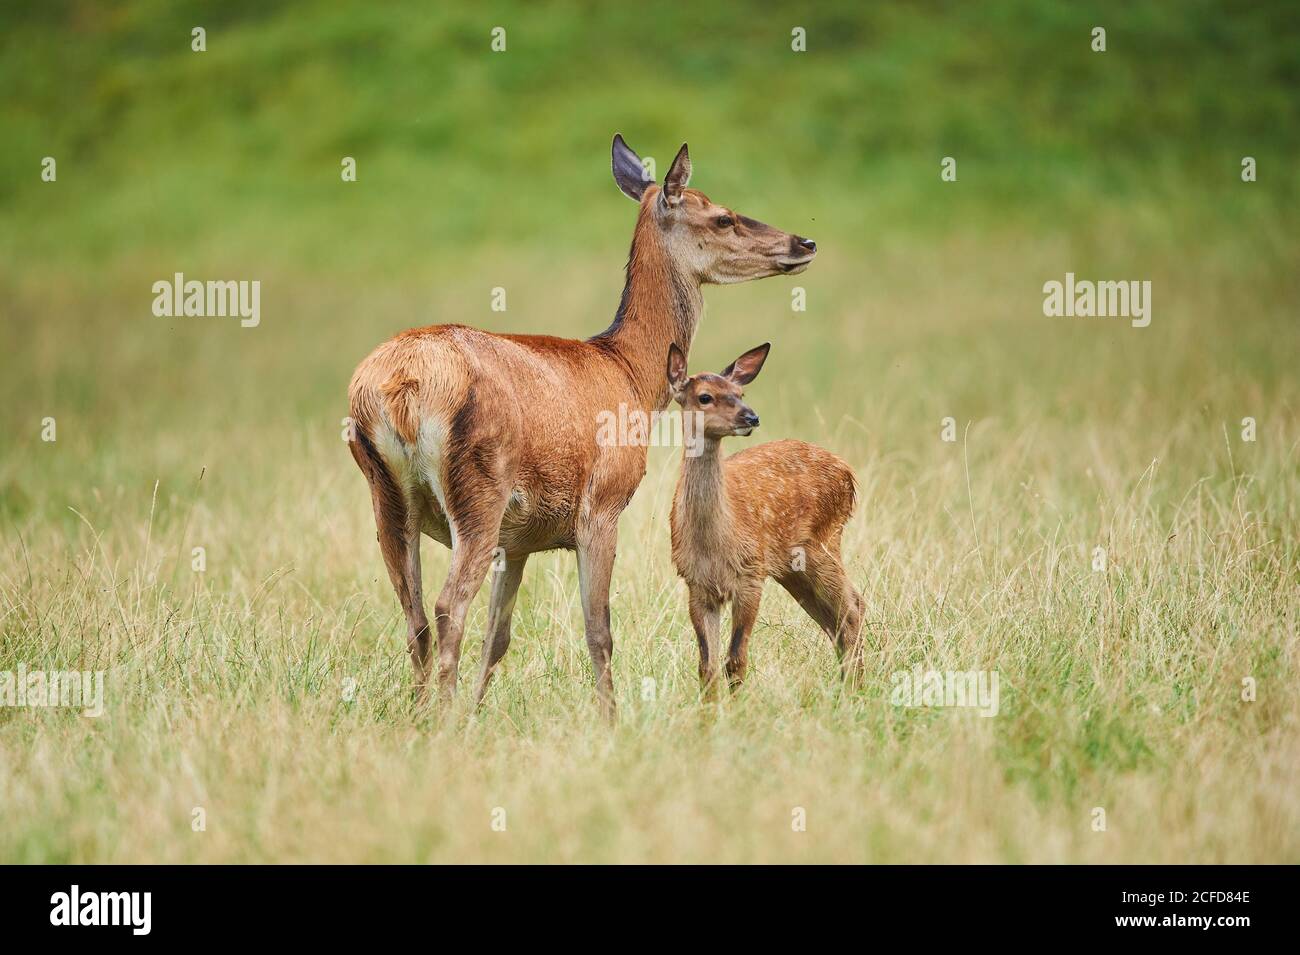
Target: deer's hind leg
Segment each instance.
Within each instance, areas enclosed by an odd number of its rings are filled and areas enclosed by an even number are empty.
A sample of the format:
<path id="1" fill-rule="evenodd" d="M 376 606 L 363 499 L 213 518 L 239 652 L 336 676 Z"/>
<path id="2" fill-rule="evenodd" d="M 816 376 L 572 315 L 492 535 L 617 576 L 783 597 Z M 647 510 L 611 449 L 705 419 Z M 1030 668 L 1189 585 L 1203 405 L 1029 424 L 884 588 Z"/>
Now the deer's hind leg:
<path id="1" fill-rule="evenodd" d="M 865 605 L 864 599 L 852 584 L 838 554 L 828 550 L 808 548 L 806 570 L 789 574 L 778 580 L 830 638 L 838 656 L 845 679 L 855 680 L 861 668 L 861 631 Z"/>
<path id="2" fill-rule="evenodd" d="M 492 566 L 492 580 L 487 629 L 483 648 L 481 668 L 476 693 L 477 703 L 482 703 L 495 668 L 508 649 L 511 638 L 511 620 L 518 591 L 527 559 L 527 555 L 503 559 L 503 565 L 498 566 L 495 560 Z"/>
<path id="3" fill-rule="evenodd" d="M 446 703 L 454 697 L 466 614 L 470 604 L 483 582 L 492 563 L 497 548 L 501 524 L 509 496 L 508 484 L 504 488 L 491 480 L 460 482 L 443 506 L 451 529 L 452 554 L 449 572 L 435 604 L 439 665 L 439 696 Z"/>
<path id="4" fill-rule="evenodd" d="M 409 494 L 399 486 L 367 438 L 359 434 L 349 442 L 354 457 L 370 485 L 379 545 L 384 562 L 407 622 L 407 643 L 414 671 L 417 703 L 426 699 L 431 665 L 431 637 L 422 597 L 420 550 L 420 531 L 425 516 L 418 495 Z"/>

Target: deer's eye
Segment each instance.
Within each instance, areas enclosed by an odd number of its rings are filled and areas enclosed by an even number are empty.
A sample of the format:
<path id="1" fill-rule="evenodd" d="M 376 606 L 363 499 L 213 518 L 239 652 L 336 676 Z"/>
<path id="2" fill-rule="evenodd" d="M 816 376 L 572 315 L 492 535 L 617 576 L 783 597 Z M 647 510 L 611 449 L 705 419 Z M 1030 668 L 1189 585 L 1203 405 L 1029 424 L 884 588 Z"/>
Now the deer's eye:
<path id="1" fill-rule="evenodd" d="M 726 215 L 721 215 L 714 221 L 718 228 L 730 228 L 735 224 L 733 217 Z"/>
<path id="2" fill-rule="evenodd" d="M 713 399 L 711 395 L 707 394 L 700 394 L 698 397 L 698 402 L 702 405 L 707 405 L 712 403 Z"/>

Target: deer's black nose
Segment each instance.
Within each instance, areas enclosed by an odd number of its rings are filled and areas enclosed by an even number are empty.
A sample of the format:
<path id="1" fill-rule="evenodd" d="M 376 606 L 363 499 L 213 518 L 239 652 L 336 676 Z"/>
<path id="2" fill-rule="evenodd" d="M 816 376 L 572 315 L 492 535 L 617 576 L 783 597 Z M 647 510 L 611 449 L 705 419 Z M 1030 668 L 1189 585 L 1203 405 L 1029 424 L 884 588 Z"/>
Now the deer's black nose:
<path id="1" fill-rule="evenodd" d="M 817 248 L 815 241 L 809 238 L 797 237 L 797 243 L 800 248 L 809 252 L 816 252 Z"/>
<path id="2" fill-rule="evenodd" d="M 760 421 L 759 416 L 751 410 L 746 410 L 741 416 L 742 426 L 752 428 L 759 426 Z"/>

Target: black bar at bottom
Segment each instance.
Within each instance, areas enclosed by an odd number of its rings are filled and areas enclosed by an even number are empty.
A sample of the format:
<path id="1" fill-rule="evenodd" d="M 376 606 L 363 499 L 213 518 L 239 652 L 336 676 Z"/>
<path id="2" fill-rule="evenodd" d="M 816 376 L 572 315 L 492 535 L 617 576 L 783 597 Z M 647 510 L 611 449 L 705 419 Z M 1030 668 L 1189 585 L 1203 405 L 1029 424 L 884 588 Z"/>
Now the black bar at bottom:
<path id="1" fill-rule="evenodd" d="M 1038 941 L 1128 937 L 1232 944 L 1236 939 L 1280 936 L 1292 923 L 1287 907 L 1295 870 L 1275 867 L 1106 867 L 996 868 L 948 867 L 732 869 L 724 873 L 704 869 L 565 871 L 524 868 L 276 867 L 10 867 L 3 871 L 0 911 L 6 942 L 37 936 L 53 941 L 75 931 L 79 941 L 114 938 L 126 942 L 197 940 L 210 943 L 284 939 L 330 943 L 371 942 L 393 930 L 422 932 L 449 919 L 467 928 L 466 916 L 489 914 L 488 933 L 511 928 L 553 939 L 557 930 L 580 937 L 598 923 L 615 932 L 669 941 L 673 927 L 690 919 L 715 924 L 734 942 L 736 933 L 771 939 L 773 929 L 861 932 L 864 945 L 879 932 L 914 934 L 919 943 L 956 938 L 1015 938 L 1018 931 L 1052 932 Z"/>

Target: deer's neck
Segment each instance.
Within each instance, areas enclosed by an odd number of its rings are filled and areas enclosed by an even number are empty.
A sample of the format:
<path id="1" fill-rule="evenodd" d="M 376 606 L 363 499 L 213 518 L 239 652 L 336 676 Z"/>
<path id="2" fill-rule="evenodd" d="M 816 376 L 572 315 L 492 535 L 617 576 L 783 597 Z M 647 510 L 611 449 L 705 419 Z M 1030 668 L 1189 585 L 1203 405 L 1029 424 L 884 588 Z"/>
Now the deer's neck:
<path id="1" fill-rule="evenodd" d="M 720 440 L 707 437 L 703 439 L 702 453 L 691 457 L 689 445 L 683 456 L 683 467 L 678 499 L 682 523 L 694 546 L 708 548 L 725 547 L 732 530 L 732 517 L 727 496 Z"/>
<path id="2" fill-rule="evenodd" d="M 703 297 L 698 280 L 677 267 L 665 248 L 653 219 L 652 203 L 646 202 L 641 211 L 628 260 L 626 285 L 613 324 L 591 341 L 601 344 L 622 362 L 628 371 L 638 400 L 646 409 L 658 411 L 666 407 L 670 396 L 666 376 L 666 365 L 669 346 L 675 342 L 687 355 L 703 310 Z"/>

